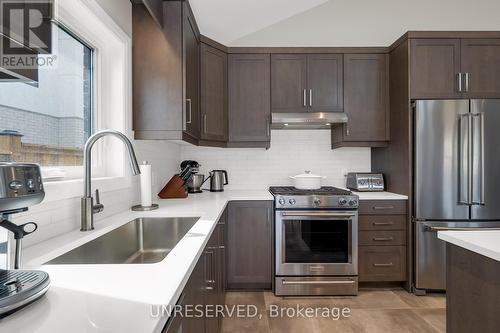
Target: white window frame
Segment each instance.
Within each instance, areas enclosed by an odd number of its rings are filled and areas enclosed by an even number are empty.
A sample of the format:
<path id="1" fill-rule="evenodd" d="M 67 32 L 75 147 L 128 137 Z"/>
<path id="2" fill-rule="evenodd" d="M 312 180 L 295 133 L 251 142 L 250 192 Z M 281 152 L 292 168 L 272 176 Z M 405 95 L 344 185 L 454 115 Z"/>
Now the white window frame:
<path id="1" fill-rule="evenodd" d="M 56 0 L 55 21 L 76 36 L 93 49 L 93 111 L 93 132 L 103 129 L 115 129 L 132 138 L 131 85 L 131 39 L 100 6 L 95 0 Z M 132 180 L 129 172 L 123 144 L 116 139 L 104 138 L 94 146 L 92 157 L 93 165 L 93 184 L 95 188 L 99 187 L 102 192 L 128 188 L 132 186 Z M 46 196 L 45 202 L 81 196 L 83 189 L 83 167 L 65 167 L 70 179 L 55 181 L 49 181 L 45 183 Z"/>

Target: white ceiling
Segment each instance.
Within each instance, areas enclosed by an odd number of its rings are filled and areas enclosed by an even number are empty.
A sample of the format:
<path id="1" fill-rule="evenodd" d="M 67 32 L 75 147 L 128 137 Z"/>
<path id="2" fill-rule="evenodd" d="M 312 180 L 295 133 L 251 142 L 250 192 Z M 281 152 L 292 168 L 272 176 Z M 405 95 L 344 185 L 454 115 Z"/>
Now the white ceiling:
<path id="1" fill-rule="evenodd" d="M 329 0 L 190 0 L 193 11 L 202 34 L 224 44 L 226 44 L 271 25 L 327 2 Z"/>

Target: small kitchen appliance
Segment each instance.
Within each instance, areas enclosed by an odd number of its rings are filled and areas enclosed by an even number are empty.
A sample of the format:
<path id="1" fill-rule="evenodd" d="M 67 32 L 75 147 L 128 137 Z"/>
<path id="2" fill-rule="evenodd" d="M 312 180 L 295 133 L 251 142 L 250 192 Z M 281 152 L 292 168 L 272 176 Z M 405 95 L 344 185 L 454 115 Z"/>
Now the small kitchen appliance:
<path id="1" fill-rule="evenodd" d="M 369 192 L 384 191 L 385 188 L 383 175 L 379 173 L 348 173 L 346 183 L 347 188 L 355 191 L 364 192 Z"/>
<path id="2" fill-rule="evenodd" d="M 206 175 L 197 173 L 198 174 L 192 174 L 187 183 L 188 187 L 188 192 L 191 193 L 201 193 L 203 192 L 201 188 L 202 185 L 205 181 L 205 176 Z"/>
<path id="3" fill-rule="evenodd" d="M 289 186 L 287 187 L 271 187 L 270 191 L 275 199 L 275 294 L 279 296 L 338 295 L 358 295 L 358 196 L 354 195 L 350 191 L 331 187 L 323 187 L 313 190 L 302 190 Z"/>
<path id="4" fill-rule="evenodd" d="M 224 185 L 228 185 L 228 176 L 227 171 L 223 170 L 214 170 L 209 172 L 210 186 L 210 191 L 213 192 L 220 192 L 224 191 Z"/>
<path id="5" fill-rule="evenodd" d="M 49 288 L 50 280 L 47 273 L 42 271 L 35 271 L 19 270 L 21 263 L 21 242 L 23 237 L 37 230 L 37 225 L 33 222 L 17 225 L 9 221 L 10 215 L 26 211 L 31 206 L 40 203 L 44 197 L 44 190 L 39 166 L 35 164 L 19 163 L 0 163 L 0 226 L 14 233 L 14 238 L 16 242 L 14 270 L 0 269 L 0 318 L 8 315 L 31 303 L 41 297 Z M 8 250 L 4 255 L 8 258 Z M 2 247 L 8 249 L 8 246 Z"/>

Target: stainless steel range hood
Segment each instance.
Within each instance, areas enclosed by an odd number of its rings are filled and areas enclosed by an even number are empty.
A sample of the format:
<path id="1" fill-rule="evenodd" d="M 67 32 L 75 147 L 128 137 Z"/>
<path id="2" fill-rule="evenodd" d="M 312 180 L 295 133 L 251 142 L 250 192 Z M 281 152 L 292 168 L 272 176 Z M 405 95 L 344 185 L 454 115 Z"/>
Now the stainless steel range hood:
<path id="1" fill-rule="evenodd" d="M 343 123 L 347 123 L 348 119 L 347 115 L 342 112 L 306 112 L 302 113 L 272 113 L 272 119 L 271 128 L 276 129 L 330 129 L 331 125 Z"/>

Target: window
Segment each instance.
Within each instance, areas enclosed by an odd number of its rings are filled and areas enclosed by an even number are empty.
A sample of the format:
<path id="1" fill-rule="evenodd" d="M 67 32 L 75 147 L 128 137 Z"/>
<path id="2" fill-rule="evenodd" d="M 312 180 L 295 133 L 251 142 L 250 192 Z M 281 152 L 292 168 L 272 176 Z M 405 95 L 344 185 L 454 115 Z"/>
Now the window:
<path id="1" fill-rule="evenodd" d="M 92 97 L 93 85 L 92 78 L 93 50 L 63 28 L 57 25 L 54 29 L 54 48 L 53 52 L 57 59 L 56 66 L 49 68 L 40 68 L 38 85 L 34 86 L 19 82 L 0 82 L 0 161 L 23 162 L 31 162 L 38 163 L 43 167 L 81 166 L 83 161 L 83 146 L 93 129 L 93 102 Z M 63 168 L 56 168 L 52 171 L 63 171 Z M 64 173 L 58 175 L 63 177 Z"/>

